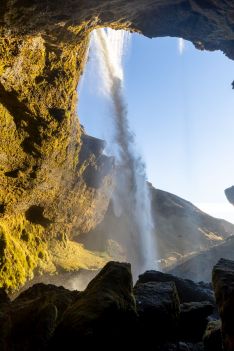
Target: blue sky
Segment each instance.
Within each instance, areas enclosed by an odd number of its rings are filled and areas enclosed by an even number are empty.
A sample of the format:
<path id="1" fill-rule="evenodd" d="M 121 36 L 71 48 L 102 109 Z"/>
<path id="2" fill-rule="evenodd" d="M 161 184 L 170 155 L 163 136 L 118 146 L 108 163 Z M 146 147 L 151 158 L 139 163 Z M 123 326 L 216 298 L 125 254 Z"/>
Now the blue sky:
<path id="1" fill-rule="evenodd" d="M 231 88 L 231 83 L 234 78 L 234 63 L 219 52 L 197 51 L 190 42 L 185 42 L 185 47 L 183 53 L 179 53 L 178 38 L 165 38 L 149 39 L 134 33 L 125 59 L 125 96 L 128 108 L 128 113 L 130 125 L 135 134 L 138 150 L 143 156 L 146 164 L 148 180 L 156 187 L 173 193 L 194 203 L 207 212 L 218 217 L 222 217 L 234 222 L 234 207 L 228 204 L 224 194 L 224 189 L 234 184 L 234 92 Z M 78 111 L 79 117 L 88 134 L 104 139 L 108 139 L 111 129 L 108 116 L 110 112 L 106 100 L 99 91 L 99 83 L 91 58 L 86 67 L 85 73 L 79 87 L 79 98 Z"/>

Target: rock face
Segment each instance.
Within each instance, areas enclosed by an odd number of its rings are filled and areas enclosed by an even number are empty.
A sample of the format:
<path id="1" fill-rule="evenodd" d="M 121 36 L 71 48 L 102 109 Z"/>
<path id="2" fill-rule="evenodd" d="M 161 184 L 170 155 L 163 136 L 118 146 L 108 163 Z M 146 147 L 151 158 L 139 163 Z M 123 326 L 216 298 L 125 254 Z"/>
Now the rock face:
<path id="1" fill-rule="evenodd" d="M 144 338 L 147 346 L 147 340 L 150 340 L 149 335 L 153 334 L 155 329 L 158 331 L 158 339 L 174 339 L 178 328 L 178 323 L 180 311 L 180 304 L 176 287 L 174 282 L 150 282 L 142 283 L 138 282 L 134 289 L 134 293 L 136 300 L 137 311 L 139 315 L 139 321 L 144 334 L 145 334 Z"/>
<path id="2" fill-rule="evenodd" d="M 114 342 L 113 349 L 118 349 L 122 343 L 127 343 L 128 339 L 133 337 L 131 330 L 136 320 L 136 313 L 135 302 L 133 294 L 132 278 L 130 268 L 130 264 L 113 262 L 109 262 L 102 270 L 89 284 L 85 291 L 81 294 L 77 300 L 65 313 L 61 322 L 57 327 L 52 342 L 52 350 L 58 350 L 71 349 L 79 339 L 79 344 L 91 349 L 94 347 L 102 347 L 107 351 L 110 347 L 110 342 Z"/>
<path id="3" fill-rule="evenodd" d="M 77 234 L 89 231 L 101 220 L 107 206 L 110 180 L 107 174 L 110 167 L 108 160 L 91 146 L 76 116 L 76 88 L 85 63 L 89 34 L 94 28 L 108 26 L 136 31 L 150 37 L 165 36 L 177 36 L 192 41 L 197 48 L 211 50 L 221 49 L 229 58 L 234 58 L 233 41 L 233 0 L 205 0 L 129 1 L 121 0 L 105 2 L 69 0 L 65 2 L 48 0 L 35 1 L 17 0 L 1 0 L 0 9 L 0 151 L 0 257 L 0 285 L 12 290 L 16 289 L 36 272 L 52 272 L 58 269 L 77 269 L 81 266 L 80 248 L 71 241 Z M 93 259 L 89 266 L 102 266 L 103 262 L 97 262 Z M 64 257 L 76 257 L 66 266 Z M 96 174 L 99 180 L 94 180 Z"/>
<path id="4" fill-rule="evenodd" d="M 233 205 L 234 205 L 234 186 L 230 187 L 225 190 L 225 194 L 229 202 Z"/>
<path id="5" fill-rule="evenodd" d="M 183 303 L 197 302 L 208 301 L 214 304 L 214 298 L 213 293 L 210 286 L 202 283 L 196 283 L 191 280 L 183 279 L 173 275 L 151 270 L 152 271 L 146 271 L 144 274 L 140 275 L 137 284 L 151 282 L 174 282 L 177 290 L 180 302 Z"/>
<path id="6" fill-rule="evenodd" d="M 191 203 L 173 194 L 160 190 L 154 188 L 150 185 L 150 192 L 152 199 L 152 210 L 155 227 L 155 235 L 157 238 L 157 245 L 158 257 L 161 261 L 161 267 L 166 268 L 174 265 L 199 251 L 208 249 L 212 246 L 222 243 L 224 239 L 234 234 L 234 225 L 224 220 L 214 218 L 201 211 Z M 79 237 L 79 240 L 84 243 L 86 248 L 93 250 L 106 251 L 116 259 L 127 256 L 124 251 L 125 235 L 131 232 L 131 224 L 126 213 L 122 214 L 119 218 L 115 215 L 113 205 L 110 204 L 107 212 L 102 222 L 91 232 Z M 209 280 L 211 276 L 212 265 L 210 266 Z M 220 257 L 218 257 L 213 264 L 214 265 Z M 191 278 L 196 280 L 196 275 Z"/>
<path id="7" fill-rule="evenodd" d="M 214 268 L 213 271 L 213 284 L 215 293 L 216 301 L 219 311 L 222 323 L 222 334 L 224 347 L 225 351 L 234 351 L 234 261 L 224 259 L 220 259 L 220 260 Z"/>
<path id="8" fill-rule="evenodd" d="M 202 336 L 205 331 L 208 315 L 212 312 L 213 306 L 205 301 L 180 304 L 175 282 L 138 282 L 133 290 L 130 265 L 126 263 L 109 262 L 91 282 L 84 292 L 70 291 L 64 288 L 51 285 L 37 284 L 20 294 L 14 301 L 10 301 L 4 291 L 0 289 L 0 345 L 2 351 L 30 351 L 38 350 L 42 351 L 83 349 L 88 350 L 99 349 L 107 351 L 112 350 L 128 350 L 145 348 L 150 351 L 204 351 Z M 189 334 L 188 330 L 194 332 Z"/>
<path id="9" fill-rule="evenodd" d="M 215 306 L 208 301 L 203 301 L 201 302 L 194 302 L 184 303 L 180 305 L 180 334 L 182 340 L 187 340 L 198 341 L 202 339 L 205 330 L 208 323 L 208 316 L 212 315 Z"/>
<path id="10" fill-rule="evenodd" d="M 222 344 L 221 325 L 220 320 L 216 320 L 214 321 L 210 321 L 207 326 L 203 339 L 204 345 L 204 351 L 219 351 L 223 349 Z"/>
<path id="11" fill-rule="evenodd" d="M 220 244 L 205 251 L 185 261 L 174 268 L 167 271 L 170 273 L 176 275 L 182 278 L 188 279 L 192 279 L 196 281 L 201 281 L 210 282 L 212 274 L 213 267 L 216 263 L 221 257 L 227 259 L 234 260 L 234 236 L 231 236 L 224 241 Z"/>

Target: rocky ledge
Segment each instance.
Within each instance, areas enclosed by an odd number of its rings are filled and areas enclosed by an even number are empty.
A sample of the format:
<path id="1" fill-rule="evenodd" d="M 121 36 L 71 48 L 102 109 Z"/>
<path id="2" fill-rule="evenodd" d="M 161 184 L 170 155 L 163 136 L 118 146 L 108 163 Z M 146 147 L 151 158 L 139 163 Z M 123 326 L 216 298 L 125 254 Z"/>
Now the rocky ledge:
<path id="1" fill-rule="evenodd" d="M 133 288 L 130 263 L 109 262 L 89 284 L 85 290 L 81 292 L 68 290 L 64 288 L 51 285 L 37 284 L 20 294 L 15 300 L 11 301 L 3 289 L 0 290 L 0 349 L 4 351 L 59 350 L 94 349 L 109 350 L 140 350 L 143 346 L 146 350 L 159 351 L 223 351 L 222 336 L 226 351 L 233 351 L 233 318 L 232 308 L 234 301 L 232 287 L 234 279 L 234 262 L 221 260 L 214 268 L 213 278 L 215 293 L 221 320 L 219 318 L 211 285 L 203 283 L 199 284 L 170 275 L 155 271 L 148 271 L 140 276 Z"/>

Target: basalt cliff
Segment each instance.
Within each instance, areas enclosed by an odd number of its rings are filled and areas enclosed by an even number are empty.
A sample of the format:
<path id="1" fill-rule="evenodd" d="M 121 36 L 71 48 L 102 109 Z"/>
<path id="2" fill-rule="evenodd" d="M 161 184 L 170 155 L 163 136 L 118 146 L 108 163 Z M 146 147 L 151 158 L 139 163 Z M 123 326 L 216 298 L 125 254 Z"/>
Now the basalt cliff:
<path id="1" fill-rule="evenodd" d="M 82 128 L 76 115 L 77 94 L 76 89 L 85 64 L 89 37 L 92 30 L 98 27 L 124 28 L 130 31 L 136 31 L 148 37 L 171 36 L 180 37 L 192 41 L 199 50 L 222 50 L 229 58 L 234 59 L 234 5 L 232 0 L 129 0 L 102 1 L 94 0 L 70 0 L 64 1 L 42 0 L 1 0 L 0 7 L 0 197 L 0 285 L 10 290 L 15 290 L 36 273 L 51 272 L 104 266 L 105 260 L 83 249 L 74 239 L 77 235 L 90 231 L 100 222 L 108 206 L 113 166 L 113 161 L 102 154 L 103 143 L 87 136 Z"/>

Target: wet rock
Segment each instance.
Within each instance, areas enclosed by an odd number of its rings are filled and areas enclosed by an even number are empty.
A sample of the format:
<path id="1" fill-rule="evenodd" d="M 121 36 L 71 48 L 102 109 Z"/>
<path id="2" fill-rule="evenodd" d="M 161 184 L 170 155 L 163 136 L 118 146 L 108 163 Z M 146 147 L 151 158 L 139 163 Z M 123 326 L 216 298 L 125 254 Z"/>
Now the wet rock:
<path id="1" fill-rule="evenodd" d="M 139 320 L 141 332 L 144 334 L 143 338 L 149 343 L 153 342 L 152 337 L 155 338 L 155 330 L 157 333 L 157 341 L 164 339 L 169 340 L 174 338 L 177 330 L 180 310 L 179 300 L 176 288 L 174 282 L 149 282 L 145 283 L 138 283 L 134 288 L 134 293 L 136 300 L 137 311 L 139 315 Z"/>
<path id="2" fill-rule="evenodd" d="M 204 351 L 222 351 L 223 349 L 222 341 L 221 328 L 221 324 L 220 320 L 213 320 L 208 323 L 203 339 L 204 347 Z"/>
<path id="3" fill-rule="evenodd" d="M 62 350 L 72 348 L 74 344 L 78 343 L 80 347 L 93 348 L 91 347 L 100 348 L 103 350 L 109 350 L 111 345 L 111 349 L 121 349 L 122 345 L 130 344 L 134 340 L 133 331 L 137 318 L 135 300 L 133 296 L 132 277 L 131 275 L 130 264 L 114 262 L 109 262 L 93 280 L 89 284 L 85 291 L 81 293 L 76 302 L 69 307 L 65 313 L 61 322 L 56 329 L 51 345 L 51 349 L 56 350 Z"/>
<path id="4" fill-rule="evenodd" d="M 163 273 L 158 271 L 152 271 L 147 271 L 143 274 L 139 276 L 138 283 L 153 282 L 151 281 L 158 282 L 174 282 L 176 286 L 178 293 L 179 298 L 181 303 L 188 302 L 192 302 L 209 301 L 214 304 L 214 299 L 213 292 L 208 284 L 202 283 L 195 283 L 192 281 L 187 279 L 183 279 L 170 274 Z"/>
<path id="5" fill-rule="evenodd" d="M 184 303 L 180 305 L 180 339 L 185 340 L 196 342 L 201 341 L 207 325 L 208 321 L 208 317 L 213 313 L 214 307 L 210 302 L 204 301 L 202 302 L 194 302 Z"/>
<path id="6" fill-rule="evenodd" d="M 214 266 L 213 271 L 213 284 L 215 293 L 216 301 L 221 319 L 222 325 L 221 329 L 222 331 L 223 343 L 225 351 L 234 351 L 234 261 L 224 259 L 220 259 L 218 263 Z"/>

